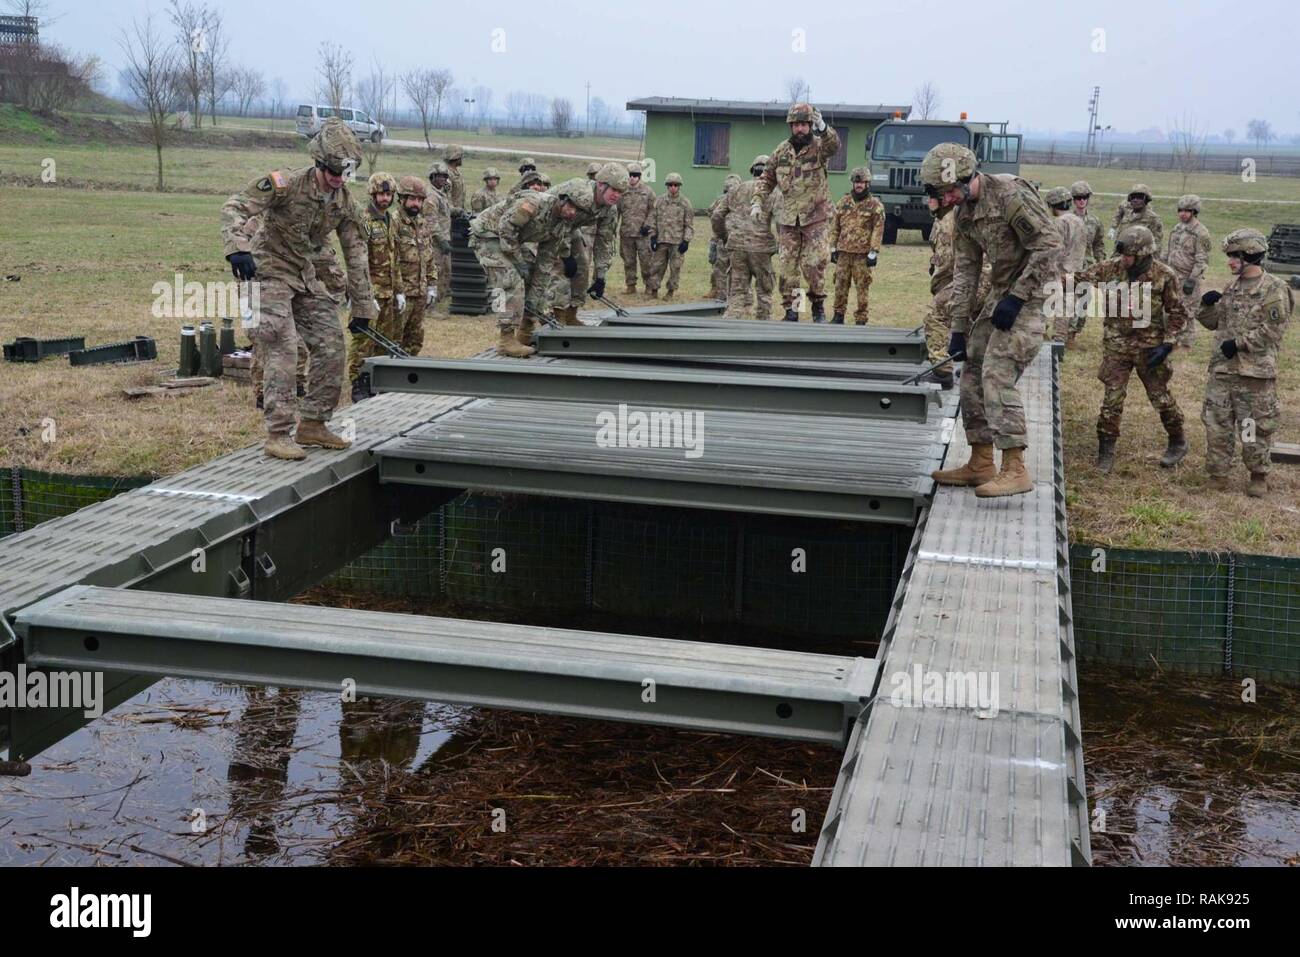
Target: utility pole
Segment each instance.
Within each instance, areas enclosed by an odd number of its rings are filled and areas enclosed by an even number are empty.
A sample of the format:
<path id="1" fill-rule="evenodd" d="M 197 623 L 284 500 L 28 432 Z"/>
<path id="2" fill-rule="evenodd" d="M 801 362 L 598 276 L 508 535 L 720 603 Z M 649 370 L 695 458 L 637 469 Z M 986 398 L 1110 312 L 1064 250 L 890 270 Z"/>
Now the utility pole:
<path id="1" fill-rule="evenodd" d="M 1096 134 L 1098 127 L 1097 117 L 1098 117 L 1100 87 L 1095 85 L 1088 105 L 1089 109 L 1089 117 L 1086 151 L 1089 155 L 1096 153 Z"/>
<path id="2" fill-rule="evenodd" d="M 591 85 L 589 81 L 587 81 L 586 86 L 586 134 L 589 138 L 591 134 L 590 96 L 590 91 Z"/>

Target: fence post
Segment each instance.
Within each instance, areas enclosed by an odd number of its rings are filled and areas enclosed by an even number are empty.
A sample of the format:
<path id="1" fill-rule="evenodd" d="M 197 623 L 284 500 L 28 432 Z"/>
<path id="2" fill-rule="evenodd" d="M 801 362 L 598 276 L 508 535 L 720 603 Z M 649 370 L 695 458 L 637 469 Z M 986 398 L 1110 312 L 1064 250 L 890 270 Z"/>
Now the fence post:
<path id="1" fill-rule="evenodd" d="M 23 509 L 23 497 L 21 467 L 15 465 L 11 470 L 11 484 L 13 507 L 13 526 L 16 534 L 25 530 L 25 525 Z"/>
<path id="2" fill-rule="evenodd" d="M 1228 561 L 1228 577 L 1225 616 L 1224 671 L 1225 675 L 1231 675 L 1232 671 L 1235 604 L 1235 553 L 1230 552 L 1227 557 Z"/>

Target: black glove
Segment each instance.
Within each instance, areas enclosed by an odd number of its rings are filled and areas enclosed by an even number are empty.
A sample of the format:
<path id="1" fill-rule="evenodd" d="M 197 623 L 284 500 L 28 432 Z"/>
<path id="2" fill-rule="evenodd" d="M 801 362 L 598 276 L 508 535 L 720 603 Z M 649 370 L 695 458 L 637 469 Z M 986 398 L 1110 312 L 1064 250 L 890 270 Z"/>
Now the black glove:
<path id="1" fill-rule="evenodd" d="M 657 251 L 659 243 L 658 242 L 657 237 L 652 237 L 650 241 L 650 247 L 652 252 Z"/>
<path id="2" fill-rule="evenodd" d="M 599 278 L 594 280 L 592 284 L 587 291 L 592 298 L 597 299 L 603 297 L 605 292 L 606 282 L 604 278 Z"/>
<path id="3" fill-rule="evenodd" d="M 956 358 L 959 356 L 964 356 L 966 351 L 966 337 L 964 333 L 952 332 L 950 338 L 947 351 L 951 358 Z"/>
<path id="4" fill-rule="evenodd" d="M 1024 303 L 1019 297 L 1009 294 L 998 302 L 991 317 L 993 326 L 1000 331 L 1009 331 L 1013 326 Z"/>
<path id="5" fill-rule="evenodd" d="M 573 278 L 577 272 L 577 262 L 575 257 L 570 256 L 562 258 L 563 269 L 563 273 L 566 278 Z"/>
<path id="6" fill-rule="evenodd" d="M 253 280 L 256 275 L 256 266 L 254 258 L 250 252 L 235 252 L 226 257 L 232 268 L 233 274 L 238 281 Z"/>
<path id="7" fill-rule="evenodd" d="M 1148 351 L 1146 364 L 1148 369 L 1153 369 L 1163 363 L 1173 350 L 1173 345 L 1166 343 L 1153 348 Z"/>
<path id="8" fill-rule="evenodd" d="M 873 268 L 877 264 L 878 258 L 878 252 L 873 250 L 869 252 L 866 259 L 867 265 L 869 268 Z"/>
<path id="9" fill-rule="evenodd" d="M 929 266 L 929 276 L 933 276 L 935 272 L 935 265 L 932 261 Z"/>
<path id="10" fill-rule="evenodd" d="M 643 237 L 648 236 L 650 232 L 650 227 L 647 225 L 643 225 L 639 231 L 639 235 Z"/>
<path id="11" fill-rule="evenodd" d="M 1203 306 L 1209 307 L 1214 305 L 1221 299 L 1222 295 L 1220 292 L 1212 290 L 1205 292 L 1201 298 L 1201 302 Z"/>
<path id="12" fill-rule="evenodd" d="M 1238 353 L 1239 349 L 1235 339 L 1229 339 L 1220 344 L 1220 350 L 1227 359 L 1233 359 Z"/>
<path id="13" fill-rule="evenodd" d="M 838 260 L 839 250 L 832 250 L 830 256 L 830 260 L 832 264 L 837 264 Z"/>
<path id="14" fill-rule="evenodd" d="M 683 255 L 686 253 L 689 247 L 689 243 L 686 241 L 681 241 L 678 246 L 678 252 Z"/>
<path id="15" fill-rule="evenodd" d="M 354 315 L 350 319 L 348 326 L 349 333 L 359 334 L 364 330 L 368 330 L 370 326 L 370 319 Z"/>
<path id="16" fill-rule="evenodd" d="M 1196 281 L 1190 277 L 1183 280 L 1181 290 L 1184 295 L 1190 295 L 1194 290 L 1196 285 Z"/>

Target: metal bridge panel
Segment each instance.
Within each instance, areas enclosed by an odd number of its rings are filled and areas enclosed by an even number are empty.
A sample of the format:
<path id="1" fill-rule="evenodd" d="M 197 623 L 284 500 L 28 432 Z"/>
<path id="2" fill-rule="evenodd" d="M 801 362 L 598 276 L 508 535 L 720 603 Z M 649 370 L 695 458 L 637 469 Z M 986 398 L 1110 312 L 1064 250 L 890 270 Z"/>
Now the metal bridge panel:
<path id="1" fill-rule="evenodd" d="M 535 340 L 539 356 L 580 356 L 619 359 L 624 358 L 760 359 L 921 363 L 929 357 L 925 341 L 900 330 L 873 336 L 835 326 L 803 331 L 785 323 L 774 324 L 771 331 L 758 335 L 747 329 L 682 327 L 654 328 L 639 326 L 611 327 L 569 327 L 539 330 Z"/>

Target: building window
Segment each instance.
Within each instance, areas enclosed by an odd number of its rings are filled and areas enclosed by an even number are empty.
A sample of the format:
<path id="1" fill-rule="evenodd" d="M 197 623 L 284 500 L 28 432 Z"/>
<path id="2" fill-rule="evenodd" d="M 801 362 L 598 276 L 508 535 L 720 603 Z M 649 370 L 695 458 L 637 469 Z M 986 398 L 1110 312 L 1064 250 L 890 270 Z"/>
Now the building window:
<path id="1" fill-rule="evenodd" d="M 694 166 L 715 166 L 726 167 L 730 166 L 729 157 L 730 123 L 697 122 L 695 126 Z"/>
<path id="2" fill-rule="evenodd" d="M 829 160 L 828 170 L 832 172 L 844 172 L 847 168 L 847 163 L 849 132 L 849 128 L 845 126 L 835 126 L 834 129 L 839 138 L 840 143 L 837 153 Z"/>

